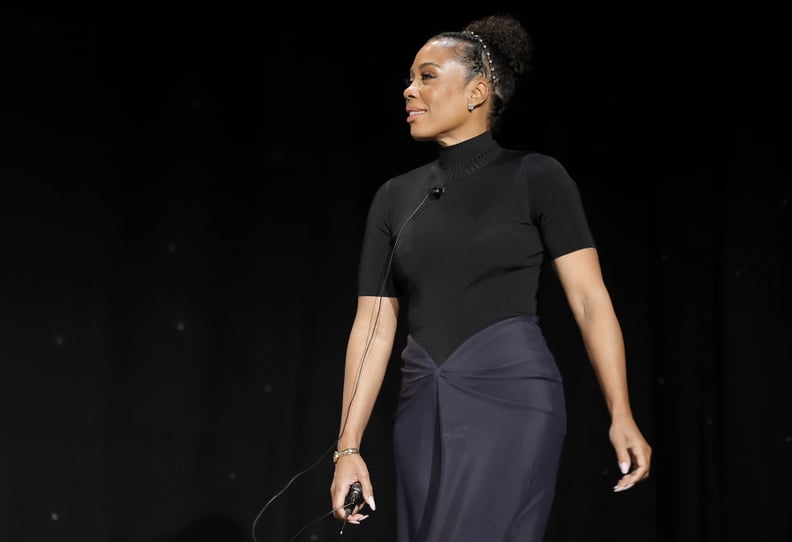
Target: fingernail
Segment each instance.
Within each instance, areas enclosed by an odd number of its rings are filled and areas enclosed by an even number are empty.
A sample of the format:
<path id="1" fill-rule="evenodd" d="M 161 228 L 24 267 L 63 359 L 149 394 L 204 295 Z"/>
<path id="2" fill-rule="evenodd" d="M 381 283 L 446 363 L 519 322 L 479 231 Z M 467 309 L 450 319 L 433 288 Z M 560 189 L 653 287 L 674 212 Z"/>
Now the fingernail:
<path id="1" fill-rule="evenodd" d="M 620 463 L 620 469 L 622 474 L 627 474 L 629 470 L 629 463 L 625 462 L 621 462 L 623 463 Z"/>
<path id="2" fill-rule="evenodd" d="M 362 521 L 368 518 L 370 516 L 368 515 L 363 515 L 360 519 L 359 521 Z"/>
<path id="3" fill-rule="evenodd" d="M 354 524 L 359 526 L 360 522 L 356 520 L 348 520 L 348 523 Z"/>
<path id="4" fill-rule="evenodd" d="M 372 511 L 376 511 L 376 507 L 373 495 L 370 495 L 367 500 L 368 504 Z"/>

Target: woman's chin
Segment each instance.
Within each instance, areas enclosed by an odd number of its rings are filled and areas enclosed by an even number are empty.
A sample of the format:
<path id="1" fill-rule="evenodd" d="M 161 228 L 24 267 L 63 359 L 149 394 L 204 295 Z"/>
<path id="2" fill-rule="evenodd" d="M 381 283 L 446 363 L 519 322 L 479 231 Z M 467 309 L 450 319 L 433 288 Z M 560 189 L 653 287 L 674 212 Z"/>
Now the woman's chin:
<path id="1" fill-rule="evenodd" d="M 413 127 L 411 127 L 410 133 L 412 138 L 417 141 L 426 141 L 434 139 L 434 135 L 425 131 L 418 130 Z"/>

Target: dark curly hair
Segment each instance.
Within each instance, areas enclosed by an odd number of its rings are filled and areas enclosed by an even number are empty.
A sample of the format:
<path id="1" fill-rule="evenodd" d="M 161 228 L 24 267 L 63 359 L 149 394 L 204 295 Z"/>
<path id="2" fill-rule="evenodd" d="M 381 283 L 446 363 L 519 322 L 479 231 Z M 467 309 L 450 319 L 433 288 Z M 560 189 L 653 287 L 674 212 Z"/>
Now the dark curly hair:
<path id="1" fill-rule="evenodd" d="M 490 124 L 494 129 L 499 125 L 503 114 L 513 95 L 520 77 L 529 71 L 533 50 L 531 39 L 527 31 L 516 17 L 508 14 L 496 14 L 472 21 L 460 31 L 442 32 L 433 38 L 451 39 L 457 42 L 458 61 L 468 68 L 467 82 L 480 74 L 491 81 L 493 104 L 490 115 Z"/>

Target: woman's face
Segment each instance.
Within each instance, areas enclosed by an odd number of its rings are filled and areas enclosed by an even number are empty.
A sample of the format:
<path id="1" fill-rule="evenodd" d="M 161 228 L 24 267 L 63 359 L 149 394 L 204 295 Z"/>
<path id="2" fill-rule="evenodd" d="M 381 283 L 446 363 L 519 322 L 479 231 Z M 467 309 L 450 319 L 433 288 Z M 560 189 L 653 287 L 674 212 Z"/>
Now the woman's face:
<path id="1" fill-rule="evenodd" d="M 444 40 L 431 40 L 419 50 L 410 69 L 409 76 L 410 83 L 403 93 L 406 103 L 407 119 L 412 137 L 417 140 L 434 140 L 443 145 L 450 145 L 469 138 L 481 132 L 481 114 L 472 115 L 466 106 L 470 100 L 470 91 L 477 81 L 465 84 L 465 69 L 455 58 L 456 54 L 454 48 L 450 46 L 452 42 Z"/>

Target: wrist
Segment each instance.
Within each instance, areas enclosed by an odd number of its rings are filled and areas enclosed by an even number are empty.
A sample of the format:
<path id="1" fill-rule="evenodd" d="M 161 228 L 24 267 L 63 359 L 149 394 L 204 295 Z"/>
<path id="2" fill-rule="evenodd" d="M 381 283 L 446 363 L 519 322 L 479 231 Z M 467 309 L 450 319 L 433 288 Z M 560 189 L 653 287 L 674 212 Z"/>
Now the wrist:
<path id="1" fill-rule="evenodd" d="M 633 414 L 629 408 L 622 408 L 620 409 L 615 409 L 611 411 L 611 421 L 614 422 L 629 421 L 633 419 Z"/>
<path id="2" fill-rule="evenodd" d="M 334 451 L 333 456 L 333 463 L 336 463 L 339 459 L 348 455 L 359 454 L 360 452 L 359 448 L 355 447 L 348 447 L 342 448 Z"/>

